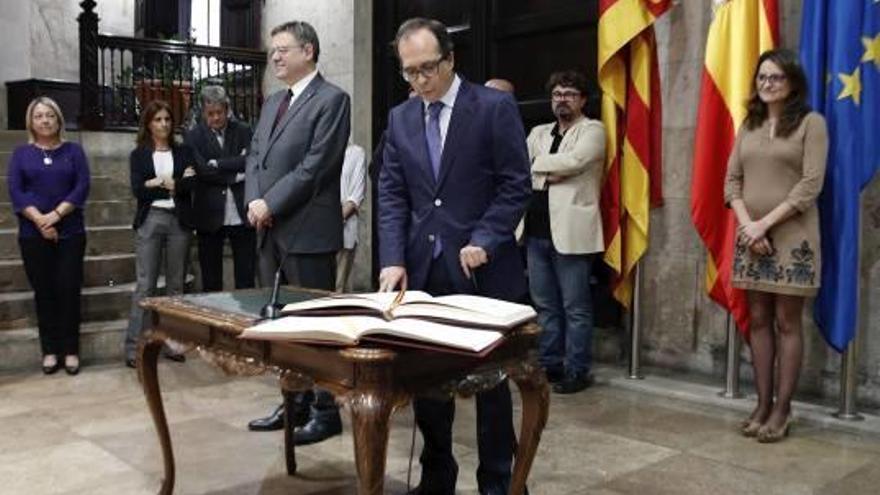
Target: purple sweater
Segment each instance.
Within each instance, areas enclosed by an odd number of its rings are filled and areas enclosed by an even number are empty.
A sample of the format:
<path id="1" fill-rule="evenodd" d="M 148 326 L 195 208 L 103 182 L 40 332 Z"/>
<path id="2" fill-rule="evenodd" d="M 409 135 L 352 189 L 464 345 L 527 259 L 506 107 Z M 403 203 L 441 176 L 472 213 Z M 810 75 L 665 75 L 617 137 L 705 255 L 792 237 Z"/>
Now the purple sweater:
<path id="1" fill-rule="evenodd" d="M 87 159 L 83 150 L 77 143 L 65 142 L 59 148 L 45 153 L 53 159 L 50 165 L 44 164 L 44 152 L 32 144 L 17 147 L 14 151 L 9 163 L 8 172 L 8 187 L 13 208 L 19 219 L 19 237 L 40 237 L 39 230 L 34 223 L 24 217 L 23 210 L 32 205 L 44 214 L 51 211 L 63 201 L 73 204 L 76 208 L 55 225 L 61 239 L 85 233 L 83 210 L 90 186 L 90 173 Z"/>

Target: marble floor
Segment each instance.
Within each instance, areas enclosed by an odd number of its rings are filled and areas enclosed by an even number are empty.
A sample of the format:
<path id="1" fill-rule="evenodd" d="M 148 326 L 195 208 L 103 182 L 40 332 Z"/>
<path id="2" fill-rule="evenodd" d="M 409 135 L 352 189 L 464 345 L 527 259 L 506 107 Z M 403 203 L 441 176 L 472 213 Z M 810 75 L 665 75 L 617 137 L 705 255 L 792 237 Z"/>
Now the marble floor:
<path id="1" fill-rule="evenodd" d="M 553 396 L 550 417 L 529 483 L 531 494 L 675 494 L 827 494 L 832 495 L 877 493 L 880 482 L 880 430 L 869 426 L 856 431 L 805 418 L 797 422 L 791 438 L 777 445 L 761 445 L 739 436 L 734 429 L 742 411 L 704 401 L 683 400 L 675 381 L 663 382 L 664 392 L 629 386 L 616 379 L 620 370 L 603 369 L 596 387 L 572 396 Z M 79 376 L 28 374 L 0 375 L 0 494 L 48 495 L 52 494 L 125 495 L 156 494 L 162 465 L 155 433 L 134 372 L 119 365 L 86 366 Z M 272 378 L 228 378 L 200 360 L 192 357 L 186 364 L 163 362 L 159 370 L 178 466 L 176 493 L 225 495 L 289 493 L 323 495 L 355 493 L 353 448 L 347 422 L 344 434 L 317 445 L 297 449 L 299 475 L 289 478 L 284 472 L 281 433 L 250 433 L 245 422 L 270 410 L 279 399 Z M 413 415 L 407 407 L 396 414 L 389 449 L 386 492 L 400 494 L 406 491 Z M 475 471 L 477 455 L 474 438 L 474 404 L 461 399 L 457 411 L 455 451 L 460 464 L 459 493 L 476 493 Z M 418 479 L 417 460 L 411 477 Z"/>

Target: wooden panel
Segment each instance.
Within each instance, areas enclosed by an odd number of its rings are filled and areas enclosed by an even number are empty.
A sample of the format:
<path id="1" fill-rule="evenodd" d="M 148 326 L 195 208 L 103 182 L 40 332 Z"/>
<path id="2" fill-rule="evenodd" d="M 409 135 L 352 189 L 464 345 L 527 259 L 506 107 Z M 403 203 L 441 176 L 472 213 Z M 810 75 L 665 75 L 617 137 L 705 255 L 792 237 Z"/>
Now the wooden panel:
<path id="1" fill-rule="evenodd" d="M 492 3 L 495 11 L 497 19 L 506 19 L 543 12 L 555 12 L 569 10 L 596 11 L 598 9 L 594 0 L 583 1 L 585 0 L 494 0 Z"/>
<path id="2" fill-rule="evenodd" d="M 471 21 L 471 11 L 474 4 L 481 3 L 480 0 L 412 0 L 404 1 L 399 0 L 392 2 L 375 2 L 375 8 L 380 8 L 391 3 L 396 4 L 397 13 L 396 17 L 398 26 L 404 20 L 414 17 L 426 17 L 439 20 L 450 27 L 468 25 Z"/>

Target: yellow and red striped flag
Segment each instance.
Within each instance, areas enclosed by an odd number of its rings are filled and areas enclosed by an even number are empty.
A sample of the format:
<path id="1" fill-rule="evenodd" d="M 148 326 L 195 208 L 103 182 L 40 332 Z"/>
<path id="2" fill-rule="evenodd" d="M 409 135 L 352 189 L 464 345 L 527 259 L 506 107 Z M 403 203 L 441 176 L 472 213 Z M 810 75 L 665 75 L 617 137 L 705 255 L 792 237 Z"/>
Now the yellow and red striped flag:
<path id="1" fill-rule="evenodd" d="M 601 115 L 606 128 L 607 151 L 601 203 L 606 247 L 604 261 L 618 274 L 614 286 L 614 297 L 628 308 L 633 298 L 634 268 L 648 247 L 649 208 L 662 204 L 661 151 L 661 108 L 660 85 L 653 22 L 671 7 L 671 0 L 599 0 L 598 43 L 599 83 L 603 92 Z"/>
<path id="2" fill-rule="evenodd" d="M 748 336 L 749 316 L 744 292 L 730 285 L 736 222 L 733 212 L 724 206 L 723 185 L 729 156 L 738 130 L 746 115 L 746 104 L 751 91 L 754 68 L 761 53 L 778 45 L 778 12 L 776 0 L 715 0 L 714 17 L 709 29 L 707 40 L 700 103 L 697 119 L 691 194 L 691 209 L 693 222 L 707 249 L 706 289 L 712 299 L 731 312 L 741 332 Z"/>

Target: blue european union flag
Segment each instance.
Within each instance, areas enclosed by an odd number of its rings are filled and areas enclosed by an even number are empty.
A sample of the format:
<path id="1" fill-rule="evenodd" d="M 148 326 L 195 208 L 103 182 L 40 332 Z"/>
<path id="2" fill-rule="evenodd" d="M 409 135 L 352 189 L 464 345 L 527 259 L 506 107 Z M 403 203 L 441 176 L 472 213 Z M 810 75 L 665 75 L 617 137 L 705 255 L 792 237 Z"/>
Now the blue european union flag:
<path id="1" fill-rule="evenodd" d="M 801 33 L 801 56 L 809 81 L 811 106 L 826 117 L 830 141 L 825 184 L 818 201 L 821 221 L 822 285 L 815 303 L 814 317 L 828 343 L 841 353 L 856 335 L 858 321 L 860 193 L 880 166 L 880 0 L 806 0 L 803 4 L 803 17 Z"/>

